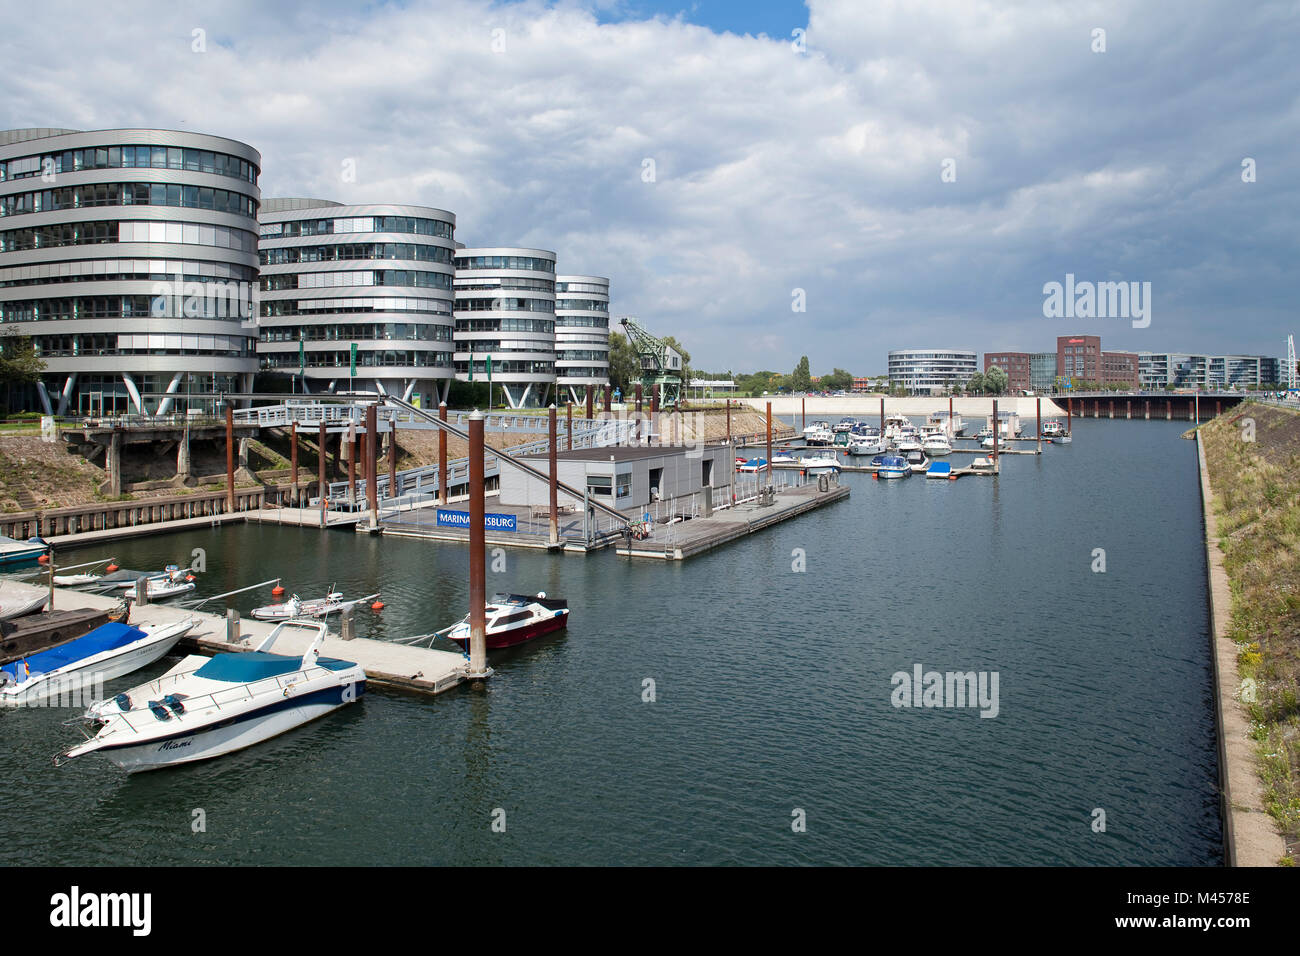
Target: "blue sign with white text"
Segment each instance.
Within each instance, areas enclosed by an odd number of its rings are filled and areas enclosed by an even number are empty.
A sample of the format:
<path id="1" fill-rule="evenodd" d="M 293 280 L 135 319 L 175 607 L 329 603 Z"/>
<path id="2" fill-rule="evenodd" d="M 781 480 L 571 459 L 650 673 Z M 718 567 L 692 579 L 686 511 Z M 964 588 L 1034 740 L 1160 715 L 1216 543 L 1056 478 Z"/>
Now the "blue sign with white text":
<path id="1" fill-rule="evenodd" d="M 509 531 L 513 532 L 517 531 L 516 516 L 512 514 L 485 513 L 485 530 Z M 441 509 L 437 511 L 437 525 L 441 526 L 462 527 L 468 529 L 470 524 L 470 512 Z"/>

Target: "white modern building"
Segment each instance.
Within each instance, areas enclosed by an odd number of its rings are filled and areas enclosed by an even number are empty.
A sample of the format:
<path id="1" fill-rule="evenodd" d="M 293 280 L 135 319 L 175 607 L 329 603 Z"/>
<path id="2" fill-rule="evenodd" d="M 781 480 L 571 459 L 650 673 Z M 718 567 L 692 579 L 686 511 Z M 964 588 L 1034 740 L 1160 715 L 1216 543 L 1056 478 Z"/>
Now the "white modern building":
<path id="1" fill-rule="evenodd" d="M 933 395 L 943 394 L 953 387 L 962 386 L 979 370 L 978 355 L 975 351 L 928 349 L 891 350 L 888 354 L 888 374 L 891 387 L 902 387 L 912 394 Z"/>
<path id="2" fill-rule="evenodd" d="M 458 380 L 488 383 L 500 390 L 510 408 L 543 407 L 551 400 L 551 391 L 556 382 L 556 254 L 552 251 L 515 247 L 462 248 L 455 252 L 455 375 Z"/>
<path id="3" fill-rule="evenodd" d="M 258 352 L 262 369 L 300 376 L 298 386 L 309 392 L 375 391 L 398 396 L 419 406 L 433 407 L 446 398 L 453 371 L 453 296 L 455 215 L 444 210 L 414 205 L 345 205 L 320 199 L 269 199 L 264 202 L 260 219 L 261 300 Z"/>
<path id="4" fill-rule="evenodd" d="M 4 333 L 29 337 L 45 367 L 39 387 L 40 403 L 48 414 L 168 413 L 182 404 L 211 408 L 218 393 L 249 390 L 257 367 L 255 299 L 258 275 L 257 240 L 261 154 L 243 142 L 199 133 L 144 129 L 81 131 L 41 128 L 0 131 L 0 319 Z"/>
<path id="5" fill-rule="evenodd" d="M 604 387 L 609 385 L 609 279 L 604 277 L 576 275 L 556 276 L 555 340 L 557 401 L 567 399 L 578 405 L 585 401 L 587 386 Z"/>
<path id="6" fill-rule="evenodd" d="M 1205 390 L 1225 389 L 1230 390 L 1281 385 L 1283 364 L 1280 359 L 1264 356 L 1140 352 L 1139 357 L 1139 381 L 1143 390 L 1162 390 L 1168 387 Z"/>

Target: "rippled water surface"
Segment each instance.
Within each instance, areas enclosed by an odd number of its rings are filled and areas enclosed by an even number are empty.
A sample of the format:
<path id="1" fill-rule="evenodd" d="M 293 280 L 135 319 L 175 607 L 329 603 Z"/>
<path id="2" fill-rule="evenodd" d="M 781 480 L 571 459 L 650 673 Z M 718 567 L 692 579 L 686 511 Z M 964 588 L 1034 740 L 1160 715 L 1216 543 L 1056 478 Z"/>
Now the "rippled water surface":
<path id="1" fill-rule="evenodd" d="M 93 756 L 56 769 L 48 758 L 75 738 L 64 710 L 0 712 L 0 772 L 7 783 L 0 818 L 0 862 L 61 864 L 490 863 L 1216 864 L 1221 862 L 1204 560 L 1194 444 L 1179 439 L 1186 423 L 1081 421 L 1073 445 L 1006 459 L 997 480 L 873 482 L 868 475 L 846 475 L 852 498 L 686 563 L 631 563 L 608 552 L 587 558 L 510 551 L 506 574 L 488 574 L 488 586 L 566 596 L 574 608 L 568 633 L 492 658 L 498 673 L 481 693 L 462 687 L 433 700 L 372 690 L 360 704 L 252 749 L 219 760 L 129 777 Z M 436 630 L 465 613 L 468 555 L 462 546 L 264 526 L 242 526 L 115 543 L 110 549 L 125 567 L 148 568 L 206 549 L 200 596 L 281 575 L 291 590 L 317 597 L 332 583 L 350 596 L 382 589 L 385 611 L 360 617 L 362 635 L 387 638 Z M 974 709 L 897 709 L 890 704 L 892 673 L 924 669 L 998 672 L 999 714 L 983 720 Z M 165 668 L 165 663 L 109 685 L 114 692 Z M 106 554 L 101 547 L 60 556 L 68 564 Z M 266 591 L 237 601 L 244 612 L 270 599 Z M 1094 807 L 1106 811 L 1106 833 L 1091 830 Z M 1106 573 L 1092 573 L 1095 548 L 1105 548 Z M 806 813 L 807 832 L 792 832 L 794 810 Z M 791 571 L 797 548 L 806 554 L 806 573 Z M 490 828 L 497 808 L 505 811 L 505 833 Z M 656 701 L 642 701 L 645 679 L 655 681 Z M 206 832 L 192 832 L 197 808 L 206 816 Z"/>

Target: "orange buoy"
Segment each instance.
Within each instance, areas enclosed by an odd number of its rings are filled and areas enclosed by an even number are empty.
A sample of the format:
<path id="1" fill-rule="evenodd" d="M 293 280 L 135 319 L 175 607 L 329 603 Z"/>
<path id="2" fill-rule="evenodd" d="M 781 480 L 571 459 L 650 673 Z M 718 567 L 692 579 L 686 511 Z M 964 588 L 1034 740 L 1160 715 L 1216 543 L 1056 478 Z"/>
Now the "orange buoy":
<path id="1" fill-rule="evenodd" d="M 385 606 L 382 601 L 376 600 L 371 606 L 372 610 L 377 612 L 382 610 Z"/>
<path id="2" fill-rule="evenodd" d="M 49 554 L 41 554 L 38 559 L 38 563 L 43 564 L 48 564 L 49 560 Z"/>
<path id="3" fill-rule="evenodd" d="M 188 574 L 184 579 L 188 582 L 192 582 L 196 580 L 196 576 L 192 574 Z"/>
<path id="4" fill-rule="evenodd" d="M 279 597 L 284 595 L 285 590 L 282 586 L 277 584 L 272 590 L 273 597 Z"/>
<path id="5" fill-rule="evenodd" d="M 106 573 L 112 573 L 120 569 L 116 564 L 110 563 L 106 568 Z"/>

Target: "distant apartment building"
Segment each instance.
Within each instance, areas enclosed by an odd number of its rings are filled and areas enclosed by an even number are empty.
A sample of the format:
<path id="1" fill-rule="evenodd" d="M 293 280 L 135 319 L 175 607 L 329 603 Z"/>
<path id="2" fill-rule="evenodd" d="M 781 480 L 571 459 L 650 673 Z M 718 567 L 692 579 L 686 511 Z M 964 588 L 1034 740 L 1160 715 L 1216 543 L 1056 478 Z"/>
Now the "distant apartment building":
<path id="1" fill-rule="evenodd" d="M 922 395 L 941 394 L 954 387 L 963 386 L 979 370 L 978 355 L 975 351 L 943 349 L 902 349 L 888 352 L 888 371 L 890 386 L 904 388 L 908 393 Z"/>
<path id="2" fill-rule="evenodd" d="M 1284 363 L 1277 358 L 1245 355 L 1212 355 L 1189 353 L 1164 353 L 1144 352 L 1139 354 L 1141 387 L 1150 390 L 1161 390 L 1167 388 L 1209 390 L 1278 386 L 1281 382 Z"/>
<path id="3" fill-rule="evenodd" d="M 854 377 L 852 389 L 853 393 L 869 393 L 873 391 L 873 380 L 866 377 Z"/>

